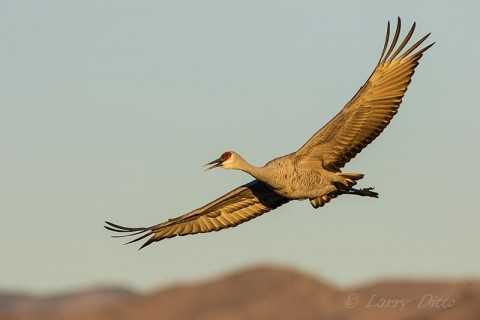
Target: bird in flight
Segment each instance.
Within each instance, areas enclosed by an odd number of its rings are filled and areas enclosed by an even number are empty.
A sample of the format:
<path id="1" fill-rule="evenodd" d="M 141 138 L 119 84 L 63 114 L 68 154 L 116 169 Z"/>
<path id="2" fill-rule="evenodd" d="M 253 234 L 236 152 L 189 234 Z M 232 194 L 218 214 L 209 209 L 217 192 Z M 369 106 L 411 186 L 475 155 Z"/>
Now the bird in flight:
<path id="1" fill-rule="evenodd" d="M 366 82 L 338 114 L 316 133 L 297 151 L 272 160 L 260 168 L 251 165 L 238 154 L 232 151 L 225 152 L 217 159 L 205 165 L 207 170 L 218 168 L 241 170 L 253 176 L 254 180 L 197 209 L 178 217 L 150 227 L 130 228 L 107 222 L 105 228 L 112 231 L 124 233 L 113 237 L 131 236 L 138 235 L 130 243 L 149 237 L 140 249 L 154 242 L 173 237 L 215 231 L 236 226 L 261 215 L 293 200 L 303 200 L 308 199 L 314 208 L 321 207 L 339 195 L 348 194 L 372 197 L 379 197 L 371 188 L 355 189 L 355 184 L 365 175 L 357 173 L 345 173 L 340 170 L 384 130 L 398 110 L 416 67 L 424 52 L 430 48 L 434 43 L 418 49 L 431 33 L 426 35 L 408 48 L 407 45 L 415 31 L 415 23 L 397 48 L 401 27 L 401 21 L 398 17 L 397 26 L 390 45 L 390 21 L 387 26 L 386 37 L 381 56 L 373 72 Z"/>

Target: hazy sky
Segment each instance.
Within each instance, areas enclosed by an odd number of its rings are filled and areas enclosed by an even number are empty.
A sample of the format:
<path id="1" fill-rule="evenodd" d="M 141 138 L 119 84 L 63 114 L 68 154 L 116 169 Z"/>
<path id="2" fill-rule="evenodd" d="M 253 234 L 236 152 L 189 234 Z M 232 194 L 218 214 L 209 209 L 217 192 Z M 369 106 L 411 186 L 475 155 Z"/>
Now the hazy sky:
<path id="1" fill-rule="evenodd" d="M 480 71 L 480 1 L 472 1 L 315 1 L 18 1 L 0 1 L 0 289 L 52 292 L 104 284 L 124 284 L 140 289 L 199 279 L 257 263 L 276 263 L 297 267 L 337 284 L 350 285 L 385 277 L 480 278 L 480 206 L 478 201 L 480 114 L 478 103 Z M 188 212 L 251 180 L 245 173 L 220 170 L 202 172 L 202 166 L 227 150 L 235 150 L 258 166 L 273 158 L 295 150 L 342 108 L 369 76 L 381 53 L 387 20 L 395 21 L 397 16 L 403 17 L 404 31 L 417 21 L 416 39 L 431 31 L 436 45 L 424 55 L 398 114 L 383 134 L 344 169 L 365 174 L 361 187 L 376 186 L 380 199 L 343 196 L 315 211 L 308 202 L 294 202 L 236 228 L 208 234 L 173 238 L 137 252 L 138 245 L 125 246 L 102 227 L 104 219 L 130 226 L 148 226 Z"/>

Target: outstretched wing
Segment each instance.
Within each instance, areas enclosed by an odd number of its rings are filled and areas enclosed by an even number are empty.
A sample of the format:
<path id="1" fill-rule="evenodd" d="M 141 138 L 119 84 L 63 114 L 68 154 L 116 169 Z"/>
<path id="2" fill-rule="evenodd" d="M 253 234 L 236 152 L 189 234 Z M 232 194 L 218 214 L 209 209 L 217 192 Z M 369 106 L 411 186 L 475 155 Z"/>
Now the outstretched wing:
<path id="1" fill-rule="evenodd" d="M 375 69 L 367 81 L 356 94 L 338 114 L 312 137 L 295 153 L 300 161 L 315 165 L 320 163 L 325 168 L 334 172 L 338 171 L 381 133 L 396 113 L 413 75 L 419 60 L 425 51 L 431 47 L 434 43 L 414 52 L 427 38 L 430 34 L 426 35 L 399 56 L 400 52 L 404 49 L 414 33 L 415 23 L 397 49 L 394 52 L 400 33 L 401 21 L 398 17 L 396 32 L 387 52 L 390 32 L 390 23 L 388 23 L 385 44 L 379 61 Z"/>
<path id="2" fill-rule="evenodd" d="M 150 227 L 134 228 L 125 227 L 107 222 L 105 228 L 113 231 L 130 233 L 124 236 L 142 235 L 128 243 L 135 242 L 150 236 L 150 238 L 142 245 L 140 249 L 154 242 L 164 239 L 174 237 L 178 235 L 182 236 L 190 234 L 203 233 L 234 227 L 242 223 L 261 215 L 278 207 L 288 202 L 288 199 L 276 193 L 265 184 L 256 179 L 248 184 L 238 187 L 227 194 L 208 204 L 202 207 L 184 215 Z"/>

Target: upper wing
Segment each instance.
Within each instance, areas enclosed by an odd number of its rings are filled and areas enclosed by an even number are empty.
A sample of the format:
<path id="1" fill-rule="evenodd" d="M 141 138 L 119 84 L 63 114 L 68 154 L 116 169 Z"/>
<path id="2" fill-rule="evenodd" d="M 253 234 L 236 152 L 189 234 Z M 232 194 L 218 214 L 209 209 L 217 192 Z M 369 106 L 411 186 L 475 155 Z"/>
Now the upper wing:
<path id="1" fill-rule="evenodd" d="M 227 194 L 204 206 L 189 213 L 154 226 L 142 228 L 132 228 L 120 226 L 106 221 L 105 228 L 117 232 L 131 232 L 127 236 L 142 234 L 141 236 L 129 242 L 129 243 L 137 241 L 149 236 L 151 236 L 141 247 L 140 249 L 156 241 L 177 236 L 215 231 L 235 226 L 276 208 L 290 200 L 274 192 L 265 183 L 255 180 L 247 184 L 239 187 Z"/>
<path id="2" fill-rule="evenodd" d="M 400 33 L 401 21 L 398 17 L 396 32 L 391 44 L 386 52 L 389 41 L 390 23 L 388 23 L 385 44 L 379 61 L 375 69 L 365 84 L 338 114 L 312 137 L 295 153 L 301 162 L 308 162 L 312 165 L 321 163 L 324 168 L 334 171 L 338 171 L 381 133 L 396 113 L 413 75 L 419 60 L 424 52 L 431 47 L 433 43 L 412 54 L 425 40 L 430 34 L 426 35 L 399 56 L 400 52 L 404 49 L 413 34 L 415 27 L 415 22 L 403 41 L 394 52 Z"/>

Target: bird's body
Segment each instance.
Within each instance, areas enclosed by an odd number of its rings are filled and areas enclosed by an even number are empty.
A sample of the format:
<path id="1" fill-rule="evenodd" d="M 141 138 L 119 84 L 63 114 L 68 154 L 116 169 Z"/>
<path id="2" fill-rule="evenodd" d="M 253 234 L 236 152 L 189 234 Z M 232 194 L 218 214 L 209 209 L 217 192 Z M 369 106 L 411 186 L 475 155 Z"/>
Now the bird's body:
<path id="1" fill-rule="evenodd" d="M 415 23 L 400 45 L 396 47 L 400 32 L 401 21 L 399 17 L 394 37 L 389 47 L 390 24 L 388 24 L 385 44 L 379 61 L 374 71 L 367 81 L 341 111 L 336 116 L 317 132 L 297 151 L 270 161 L 262 167 L 256 167 L 251 165 L 235 152 L 229 151 L 222 154 L 220 158 L 207 164 L 212 166 L 206 170 L 218 167 L 243 171 L 256 178 L 251 182 L 237 188 L 207 205 L 186 214 L 151 227 L 132 228 L 121 226 L 108 222 L 106 228 L 118 232 L 125 232 L 129 235 L 141 235 L 132 242 L 151 236 L 141 248 L 151 243 L 179 235 L 185 235 L 215 231 L 235 226 L 276 208 L 292 200 L 301 200 L 308 199 L 314 208 L 320 207 L 342 194 L 354 194 L 362 196 L 375 197 L 379 196 L 371 188 L 359 189 L 352 188 L 364 174 L 340 172 L 343 167 L 382 132 L 396 113 L 422 55 L 433 43 L 415 52 L 430 34 L 425 36 L 401 53 L 406 47 L 415 29 Z"/>
<path id="2" fill-rule="evenodd" d="M 289 199 L 300 200 L 322 196 L 330 193 L 335 190 L 334 184 L 341 183 L 345 180 L 338 174 L 319 168 L 306 168 L 296 161 L 295 156 L 290 155 L 277 158 L 265 165 L 262 169 L 271 173 L 266 180 L 259 177 L 257 179 L 267 184 L 277 193 Z"/>
<path id="3" fill-rule="evenodd" d="M 294 153 L 273 159 L 263 166 L 259 167 L 252 166 L 239 155 L 232 151 L 228 151 L 223 155 L 230 158 L 223 162 L 222 168 L 241 170 L 251 175 L 258 180 L 266 184 L 277 193 L 291 200 L 302 200 L 320 197 L 342 189 L 341 186 L 345 188 L 351 187 L 354 183 L 348 178 L 353 176 L 359 178 L 363 177 L 363 175 L 357 174 L 348 174 L 332 172 L 323 168 L 320 162 L 317 166 L 304 165 L 297 155 Z"/>

